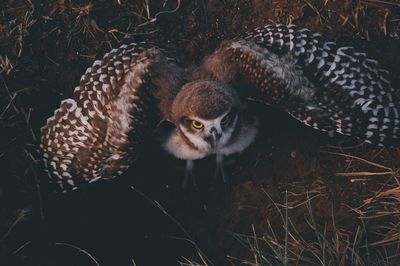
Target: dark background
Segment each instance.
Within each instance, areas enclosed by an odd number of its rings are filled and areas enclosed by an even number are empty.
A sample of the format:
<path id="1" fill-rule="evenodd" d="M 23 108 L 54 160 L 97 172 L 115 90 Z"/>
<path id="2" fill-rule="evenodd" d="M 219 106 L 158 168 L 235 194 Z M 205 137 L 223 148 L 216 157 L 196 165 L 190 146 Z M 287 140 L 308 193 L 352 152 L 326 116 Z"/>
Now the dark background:
<path id="1" fill-rule="evenodd" d="M 227 185 L 213 178 L 214 158 L 207 158 L 194 164 L 199 186 L 182 189 L 184 162 L 174 159 L 161 150 L 156 142 L 148 144 L 140 157 L 125 175 L 115 180 L 95 183 L 77 192 L 63 195 L 56 194 L 48 184 L 36 150 L 40 127 L 59 105 L 61 100 L 72 96 L 72 92 L 87 67 L 111 48 L 132 41 L 146 40 L 175 51 L 178 58 L 186 68 L 196 64 L 223 40 L 235 37 L 246 31 L 268 23 L 293 23 L 309 28 L 342 45 L 353 46 L 379 61 L 391 74 L 392 84 L 400 85 L 400 1 L 301 0 L 183 1 L 129 1 L 125 0 L 83 1 L 61 0 L 54 1 L 2 0 L 0 7 L 0 265 L 97 265 L 135 265 L 197 265 L 238 265 L 249 263 L 264 265 L 284 263 L 346 265 L 391 265 L 399 263 L 400 193 L 397 170 L 400 166 L 400 150 L 375 147 L 342 137 L 331 139 L 322 133 L 301 125 L 286 115 L 259 105 L 255 106 L 262 115 L 262 126 L 256 142 L 242 154 L 230 157 L 228 163 L 230 181 Z M 285 232 L 289 238 L 285 244 Z M 289 251 L 285 257 L 285 245 Z"/>

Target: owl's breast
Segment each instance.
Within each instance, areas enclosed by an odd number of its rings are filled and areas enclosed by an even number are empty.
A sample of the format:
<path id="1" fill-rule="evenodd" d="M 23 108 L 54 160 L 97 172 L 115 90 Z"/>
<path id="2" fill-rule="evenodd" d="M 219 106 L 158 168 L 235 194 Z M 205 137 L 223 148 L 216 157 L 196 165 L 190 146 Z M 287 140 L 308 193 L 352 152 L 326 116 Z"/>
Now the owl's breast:
<path id="1" fill-rule="evenodd" d="M 200 149 L 183 136 L 183 134 L 176 128 L 173 129 L 167 129 L 161 130 L 159 135 L 159 139 L 163 148 L 169 153 L 175 157 L 179 159 L 186 160 L 194 160 L 201 159 L 210 154 L 207 150 Z"/>

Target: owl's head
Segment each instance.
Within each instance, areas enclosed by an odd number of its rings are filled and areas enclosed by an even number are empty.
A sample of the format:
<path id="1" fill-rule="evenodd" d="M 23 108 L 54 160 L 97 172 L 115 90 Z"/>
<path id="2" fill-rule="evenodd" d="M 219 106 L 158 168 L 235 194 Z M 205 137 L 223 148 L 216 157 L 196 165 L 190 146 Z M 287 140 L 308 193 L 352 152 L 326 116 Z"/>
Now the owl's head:
<path id="1" fill-rule="evenodd" d="M 187 84 L 182 88 L 176 97 L 172 105 L 172 117 L 173 121 L 184 136 L 199 149 L 204 151 L 213 150 L 223 147 L 228 144 L 240 122 L 240 111 L 244 108 L 235 90 L 224 83 L 213 81 L 196 81 Z"/>

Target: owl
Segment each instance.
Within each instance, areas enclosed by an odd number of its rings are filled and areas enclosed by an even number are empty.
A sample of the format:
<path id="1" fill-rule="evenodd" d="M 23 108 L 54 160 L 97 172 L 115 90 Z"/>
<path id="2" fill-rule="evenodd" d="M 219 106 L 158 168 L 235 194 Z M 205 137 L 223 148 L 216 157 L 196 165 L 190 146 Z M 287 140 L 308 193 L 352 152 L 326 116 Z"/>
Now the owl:
<path id="1" fill-rule="evenodd" d="M 391 86 L 387 71 L 380 69 L 376 61 L 350 47 L 339 47 L 333 42 L 325 41 L 321 35 L 293 25 L 269 25 L 256 29 L 232 40 L 225 41 L 198 66 L 193 69 L 185 69 L 164 50 L 145 43 L 134 43 L 122 46 L 107 53 L 102 60 L 95 61 L 82 77 L 79 85 L 74 92 L 74 99 L 64 100 L 42 129 L 40 147 L 49 176 L 65 191 L 73 190 L 84 184 L 121 175 L 139 155 L 148 138 L 153 136 L 161 120 L 170 125 L 157 134 L 162 147 L 173 156 L 186 161 L 185 182 L 190 178 L 194 181 L 193 161 L 211 155 L 216 155 L 216 174 L 227 180 L 223 164 L 224 156 L 241 152 L 253 142 L 257 134 L 258 119 L 256 115 L 249 111 L 249 98 L 254 98 L 291 115 L 296 119 L 307 125 L 330 134 L 339 133 L 377 145 L 400 146 L 399 93 Z"/>

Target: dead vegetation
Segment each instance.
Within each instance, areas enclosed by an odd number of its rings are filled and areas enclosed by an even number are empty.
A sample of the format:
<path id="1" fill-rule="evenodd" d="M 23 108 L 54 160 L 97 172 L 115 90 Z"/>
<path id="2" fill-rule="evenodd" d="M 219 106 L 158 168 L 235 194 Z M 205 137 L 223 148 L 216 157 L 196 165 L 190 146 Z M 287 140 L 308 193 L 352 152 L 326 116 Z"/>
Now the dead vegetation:
<path id="1" fill-rule="evenodd" d="M 347 169 L 352 168 L 352 164 L 362 163 L 367 166 L 383 169 L 385 172 L 353 171 L 342 173 L 336 173 L 337 176 L 344 176 L 352 182 L 371 182 L 370 178 L 385 176 L 384 183 L 376 186 L 377 190 L 364 193 L 356 204 L 344 201 L 340 204 L 349 213 L 348 220 L 344 221 L 336 216 L 336 210 L 335 202 L 331 201 L 331 206 L 326 206 L 331 212 L 330 217 L 318 221 L 318 201 L 329 193 L 322 180 L 317 180 L 306 188 L 293 183 L 285 192 L 284 202 L 278 204 L 269 196 L 267 191 L 263 190 L 275 209 L 269 211 L 279 213 L 281 228 L 273 227 L 271 221 L 267 220 L 268 227 L 261 232 L 256 232 L 253 225 L 252 230 L 253 234 L 245 235 L 237 233 L 235 237 L 247 248 L 254 258 L 251 262 L 228 254 L 228 258 L 234 263 L 239 261 L 245 265 L 393 265 L 393 261 L 398 261 L 399 244 L 400 217 L 399 213 L 400 203 L 399 169 L 393 169 L 349 154 L 329 151 L 328 153 L 346 158 Z M 295 209 L 304 209 L 303 223 L 293 222 L 292 217 L 296 220 L 299 218 L 292 214 Z M 356 167 L 361 170 L 369 167 Z M 347 223 L 355 222 L 350 227 Z M 298 189 L 302 193 L 296 193 Z"/>
<path id="2" fill-rule="evenodd" d="M 379 148 L 363 145 L 338 145 L 338 140 L 330 141 L 323 136 L 275 115 L 266 115 L 266 124 L 276 126 L 264 128 L 264 137 L 246 153 L 232 160 L 232 181 L 228 189 L 206 178 L 198 187 L 183 192 L 180 188 L 181 164 L 164 154 L 156 147 L 151 147 L 130 173 L 119 181 L 96 186 L 82 195 L 60 197 L 48 191 L 36 147 L 39 129 L 61 100 L 70 96 L 81 75 L 94 59 L 113 47 L 134 40 L 147 40 L 178 51 L 177 56 L 187 66 L 197 62 L 223 39 L 233 37 L 250 28 L 268 23 L 294 23 L 308 27 L 344 45 L 352 45 L 378 59 L 382 66 L 390 70 L 393 84 L 400 84 L 400 1 L 300 0 L 263 1 L 259 0 L 189 1 L 172 0 L 160 1 L 138 0 L 79 1 L 71 0 L 5 0 L 0 2 L 0 214 L 0 264 L 5 265 L 118 265 L 178 264 L 185 265 L 316 265 L 395 265 L 399 263 L 400 223 L 400 150 Z M 206 159 L 199 167 L 205 177 L 213 165 Z M 48 257 L 50 251 L 61 259 L 56 261 Z M 155 169 L 153 160 L 160 164 Z"/>

